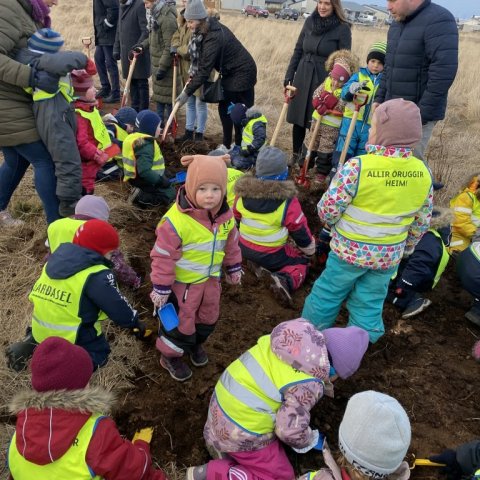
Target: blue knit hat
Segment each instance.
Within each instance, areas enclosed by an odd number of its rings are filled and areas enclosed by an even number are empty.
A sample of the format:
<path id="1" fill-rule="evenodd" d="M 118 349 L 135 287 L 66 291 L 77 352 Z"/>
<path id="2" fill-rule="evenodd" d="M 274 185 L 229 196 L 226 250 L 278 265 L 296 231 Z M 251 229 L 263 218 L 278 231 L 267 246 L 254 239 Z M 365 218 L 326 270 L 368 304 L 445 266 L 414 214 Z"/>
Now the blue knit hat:
<path id="1" fill-rule="evenodd" d="M 61 34 L 49 28 L 43 28 L 36 31 L 27 41 L 27 45 L 30 50 L 32 50 L 43 53 L 55 53 L 59 51 L 64 44 L 64 39 Z"/>
<path id="2" fill-rule="evenodd" d="M 134 126 L 136 121 L 137 116 L 137 112 L 134 108 L 130 107 L 126 106 L 128 107 L 121 107 L 115 115 L 116 120 L 122 125 L 120 125 L 123 129 L 128 124 Z"/>
<path id="3" fill-rule="evenodd" d="M 247 108 L 245 105 L 241 103 L 237 103 L 231 110 L 229 113 L 233 123 L 236 125 L 240 125 L 242 121 L 242 120 L 246 118 L 246 114 Z"/>
<path id="4" fill-rule="evenodd" d="M 155 112 L 148 110 L 143 110 L 139 112 L 136 118 L 135 125 L 138 131 L 138 132 L 146 134 L 154 137 L 158 126 L 160 125 L 161 121 L 160 117 Z"/>

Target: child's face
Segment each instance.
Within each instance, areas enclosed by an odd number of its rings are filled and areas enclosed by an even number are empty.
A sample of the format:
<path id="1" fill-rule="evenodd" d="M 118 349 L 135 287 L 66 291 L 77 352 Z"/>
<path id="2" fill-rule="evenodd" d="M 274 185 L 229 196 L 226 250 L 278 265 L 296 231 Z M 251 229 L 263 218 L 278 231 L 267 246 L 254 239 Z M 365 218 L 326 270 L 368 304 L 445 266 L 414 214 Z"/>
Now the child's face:
<path id="1" fill-rule="evenodd" d="M 161 125 L 160 123 L 157 127 L 157 128 L 155 132 L 154 138 L 159 138 L 162 133 L 162 130 Z"/>
<path id="2" fill-rule="evenodd" d="M 331 78 L 331 82 L 332 90 L 335 90 L 339 88 L 342 88 L 345 83 L 344 81 L 337 80 L 332 77 Z"/>
<path id="3" fill-rule="evenodd" d="M 384 68 L 384 65 L 379 60 L 375 59 L 370 59 L 367 64 L 367 67 L 370 72 L 375 75 L 379 74 L 379 73 L 383 72 Z"/>
<path id="4" fill-rule="evenodd" d="M 130 124 L 126 124 L 126 129 L 127 133 L 133 133 L 134 131 L 134 126 Z"/>
<path id="5" fill-rule="evenodd" d="M 93 86 L 86 91 L 85 96 L 85 100 L 88 102 L 92 102 L 96 100 L 96 95 L 97 91 L 95 87 Z"/>
<path id="6" fill-rule="evenodd" d="M 215 208 L 219 205 L 222 200 L 222 191 L 219 185 L 211 183 L 202 184 L 197 190 L 195 201 L 199 208 L 210 210 Z"/>

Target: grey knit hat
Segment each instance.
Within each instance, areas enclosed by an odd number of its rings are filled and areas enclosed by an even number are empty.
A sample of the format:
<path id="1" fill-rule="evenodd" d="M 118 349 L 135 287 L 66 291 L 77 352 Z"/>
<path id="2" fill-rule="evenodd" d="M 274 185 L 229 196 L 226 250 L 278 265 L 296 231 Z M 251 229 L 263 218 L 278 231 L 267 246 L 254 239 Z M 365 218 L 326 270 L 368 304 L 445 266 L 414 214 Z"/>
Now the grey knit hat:
<path id="1" fill-rule="evenodd" d="M 276 147 L 268 146 L 264 146 L 259 151 L 256 162 L 256 171 L 255 173 L 256 177 L 272 177 L 281 175 L 288 170 L 286 153 Z"/>
<path id="2" fill-rule="evenodd" d="M 187 3 L 184 14 L 183 15 L 186 20 L 201 20 L 207 18 L 208 14 L 202 0 L 189 0 Z"/>
<path id="3" fill-rule="evenodd" d="M 346 410 L 339 428 L 339 447 L 348 462 L 357 470 L 374 479 L 381 479 L 396 471 L 400 467 L 409 447 L 411 439 L 411 429 L 408 416 L 404 409 L 396 399 L 385 394 L 373 391 L 364 391 L 352 396 L 347 405 Z"/>

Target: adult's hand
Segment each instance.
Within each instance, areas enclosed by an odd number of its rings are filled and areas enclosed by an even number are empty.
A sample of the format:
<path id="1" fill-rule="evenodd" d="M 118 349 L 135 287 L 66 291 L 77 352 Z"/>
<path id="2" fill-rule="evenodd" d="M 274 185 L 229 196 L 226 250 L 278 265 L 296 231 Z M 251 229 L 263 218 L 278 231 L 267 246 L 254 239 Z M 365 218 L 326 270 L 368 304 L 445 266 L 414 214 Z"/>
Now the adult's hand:
<path id="1" fill-rule="evenodd" d="M 120 52 L 119 50 L 114 50 L 112 54 L 112 56 L 115 61 L 119 61 L 121 57 Z"/>
<path id="2" fill-rule="evenodd" d="M 285 78 L 283 84 L 284 87 L 288 87 L 286 86 L 291 85 L 293 84 L 293 78 Z"/>
<path id="3" fill-rule="evenodd" d="M 143 48 L 142 44 L 137 44 L 133 46 L 131 50 L 138 54 L 143 54 L 143 52 L 144 48 Z"/>

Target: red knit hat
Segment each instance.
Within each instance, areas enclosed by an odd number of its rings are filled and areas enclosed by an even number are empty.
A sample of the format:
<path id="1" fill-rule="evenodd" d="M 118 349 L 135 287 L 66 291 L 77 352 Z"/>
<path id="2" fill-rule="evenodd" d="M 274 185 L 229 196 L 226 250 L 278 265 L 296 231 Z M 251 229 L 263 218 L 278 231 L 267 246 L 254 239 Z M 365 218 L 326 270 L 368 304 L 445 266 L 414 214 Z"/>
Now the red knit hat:
<path id="1" fill-rule="evenodd" d="M 85 96 L 88 89 L 94 85 L 94 81 L 92 76 L 88 74 L 85 70 L 73 70 L 71 73 L 72 85 L 74 89 L 74 95 L 81 99 Z"/>
<path id="2" fill-rule="evenodd" d="M 42 392 L 56 390 L 78 390 L 86 387 L 93 373 L 93 363 L 91 358 L 85 349 L 59 337 L 49 337 L 37 346 L 33 354 L 31 362 L 31 381 L 33 389 L 38 392 Z"/>
<path id="3" fill-rule="evenodd" d="M 345 67 L 345 66 L 339 63 L 335 63 L 330 73 L 331 77 L 335 80 L 345 82 L 350 78 L 350 73 Z"/>
<path id="4" fill-rule="evenodd" d="M 102 255 L 118 249 L 119 245 L 119 237 L 115 228 L 105 221 L 97 219 L 93 219 L 87 221 L 78 228 L 75 234 L 73 241 L 74 244 L 90 249 Z"/>

